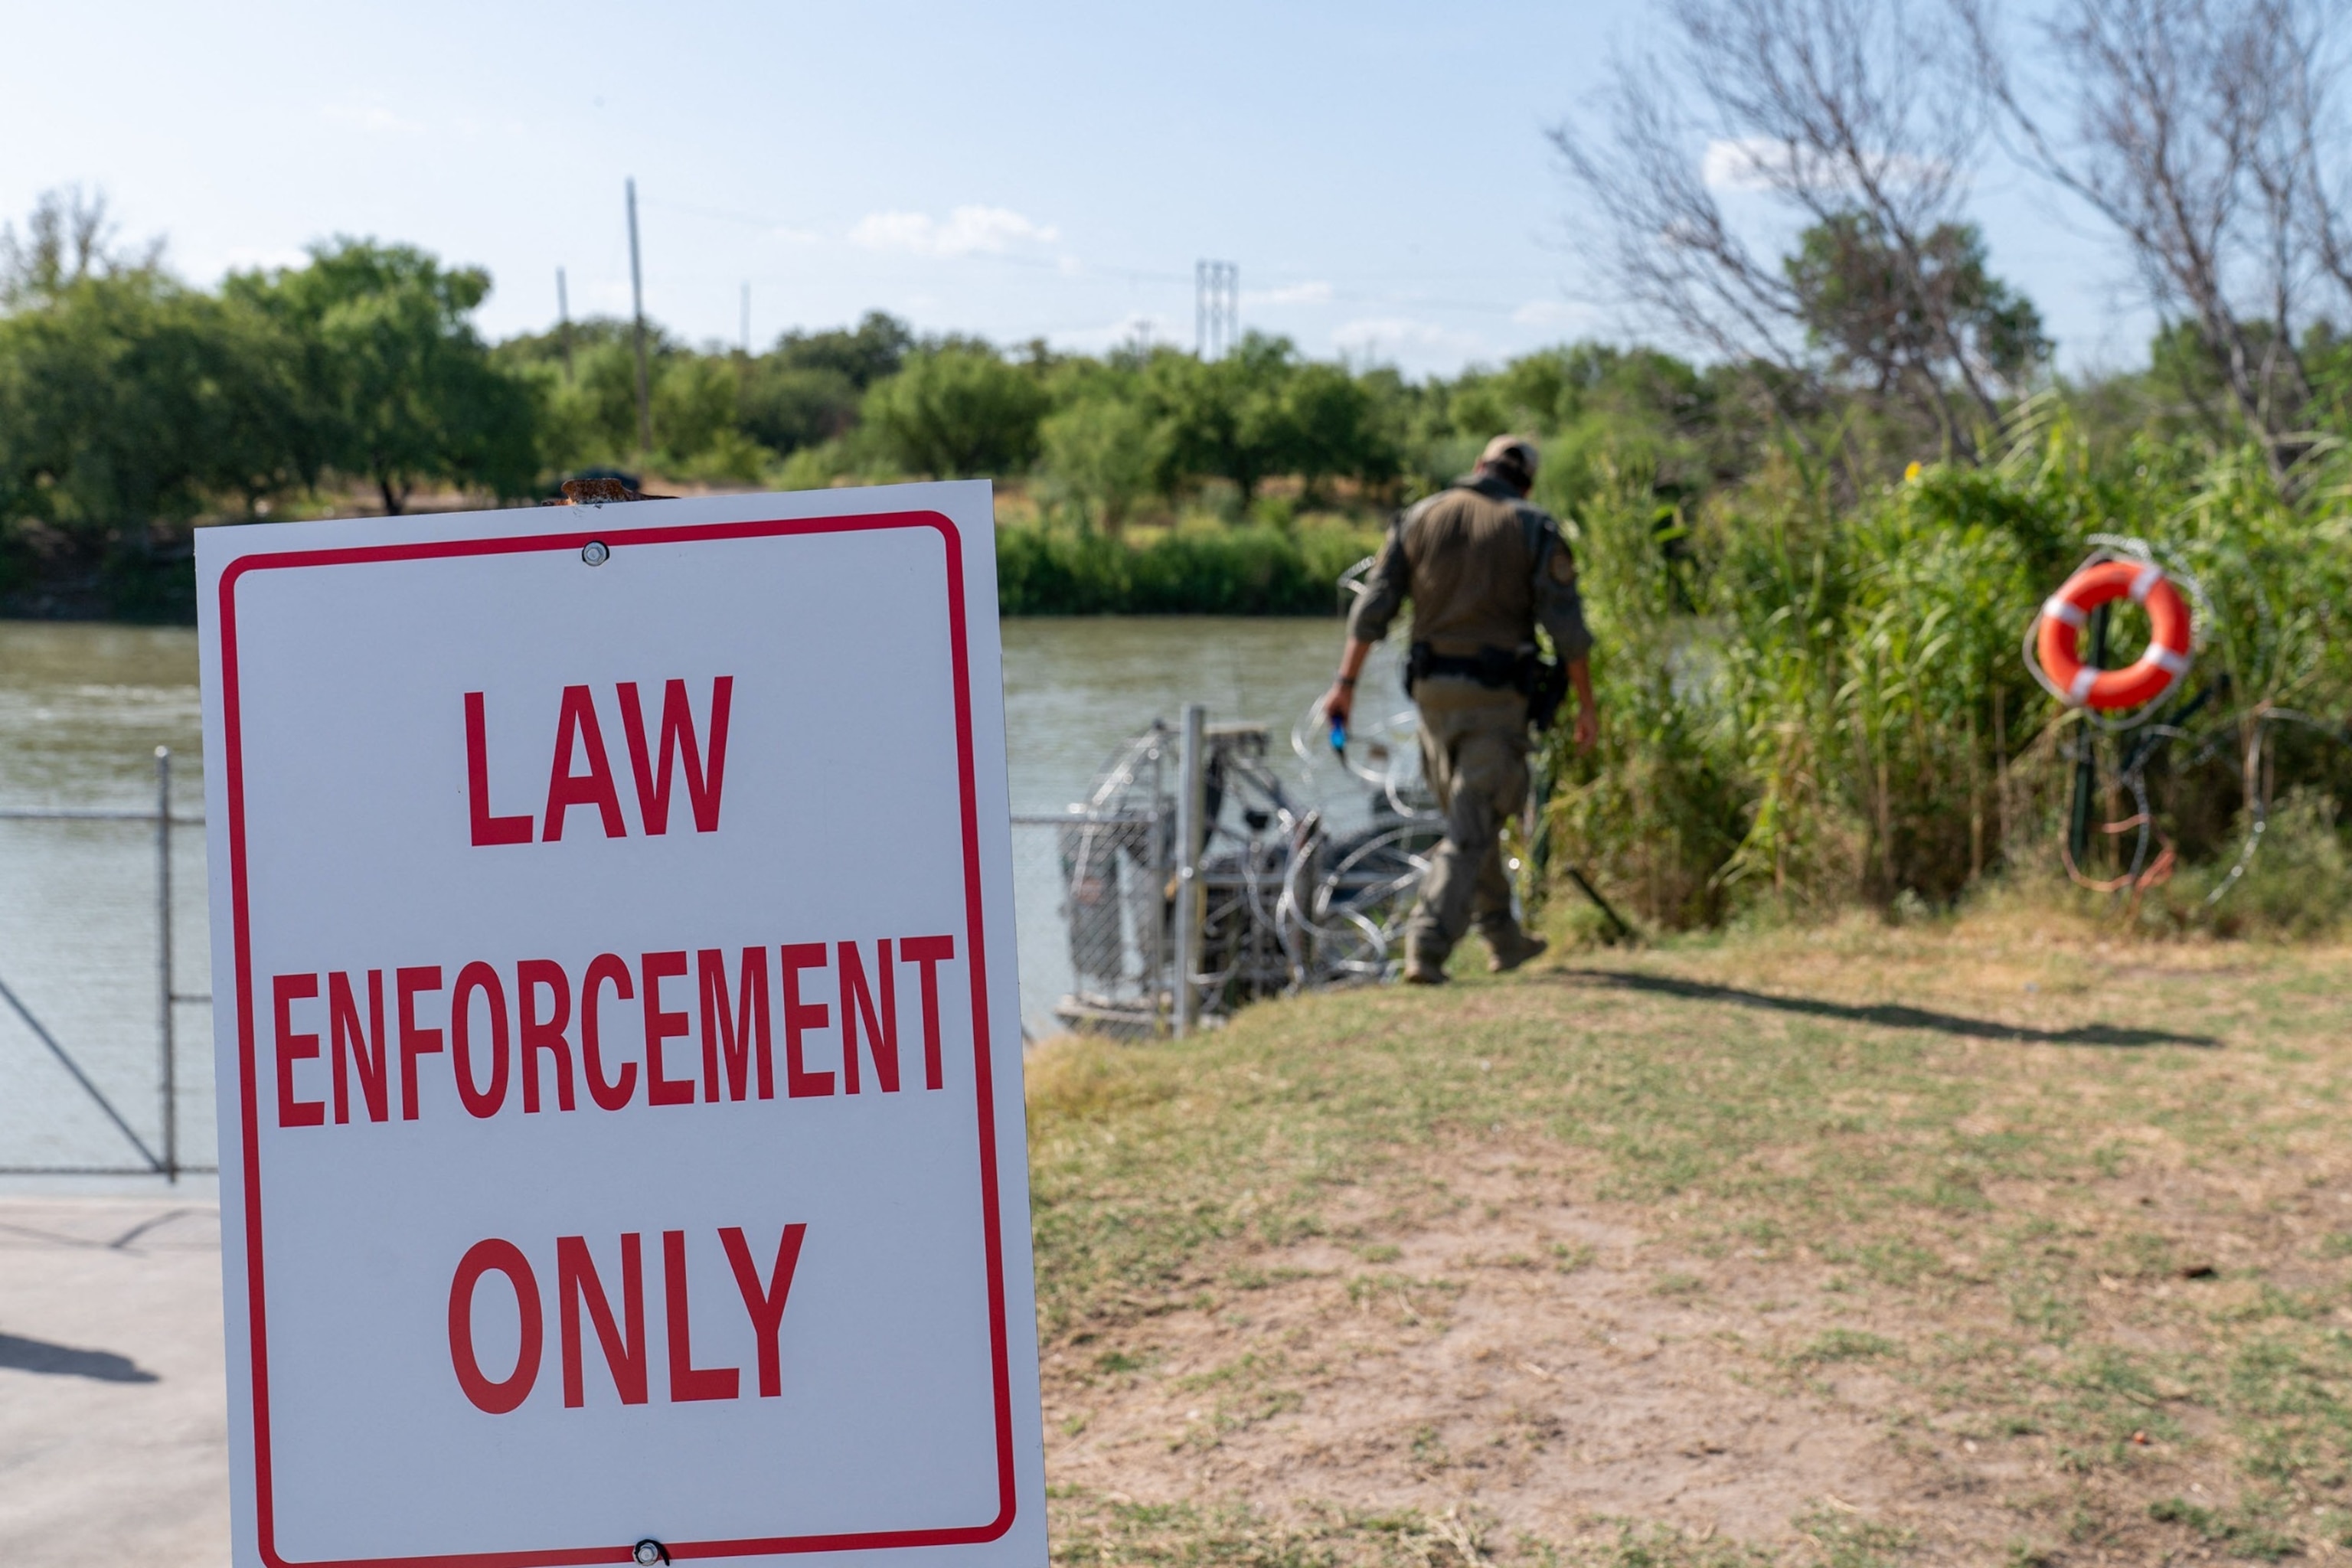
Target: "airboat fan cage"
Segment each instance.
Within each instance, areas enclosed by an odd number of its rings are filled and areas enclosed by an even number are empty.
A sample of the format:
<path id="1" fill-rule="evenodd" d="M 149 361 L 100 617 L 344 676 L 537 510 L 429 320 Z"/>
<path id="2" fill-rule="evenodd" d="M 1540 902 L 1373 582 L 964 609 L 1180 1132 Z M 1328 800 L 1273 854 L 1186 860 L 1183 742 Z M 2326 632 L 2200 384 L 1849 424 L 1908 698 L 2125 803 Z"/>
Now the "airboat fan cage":
<path id="1" fill-rule="evenodd" d="M 1421 779 L 1410 708 L 1378 725 L 1345 768 L 1318 758 L 1304 739 L 1320 721 L 1313 710 L 1302 715 L 1290 738 L 1310 784 L 1286 784 L 1274 764 L 1270 727 L 1260 722 L 1203 725 L 1198 762 L 1201 829 L 1193 860 L 1197 922 L 1189 943 L 1179 938 L 1186 903 L 1181 805 L 1187 789 L 1181 732 L 1160 720 L 1122 743 L 1101 769 L 1087 799 L 1055 819 L 1062 921 L 1073 984 L 1054 1012 L 1070 1028 L 1142 1034 L 1167 1030 L 1180 1018 L 1215 1019 L 1253 1000 L 1313 988 L 1381 981 L 1402 961 L 1402 930 L 1443 828 Z"/>

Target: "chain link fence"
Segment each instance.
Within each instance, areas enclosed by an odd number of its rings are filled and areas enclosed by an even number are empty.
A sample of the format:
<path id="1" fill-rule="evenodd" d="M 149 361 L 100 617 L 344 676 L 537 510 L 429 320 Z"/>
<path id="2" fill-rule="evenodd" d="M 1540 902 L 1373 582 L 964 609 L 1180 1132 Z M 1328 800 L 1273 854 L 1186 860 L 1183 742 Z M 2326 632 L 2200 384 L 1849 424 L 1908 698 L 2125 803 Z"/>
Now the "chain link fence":
<path id="1" fill-rule="evenodd" d="M 164 1176 L 215 1170 L 209 994 L 179 987 L 182 970 L 203 973 L 203 817 L 173 808 L 171 753 L 159 747 L 155 759 L 156 795 L 152 809 L 47 806 L 0 808 L 0 1174 Z M 174 941 L 191 924 L 193 942 Z"/>
<path id="2" fill-rule="evenodd" d="M 1174 824 L 1171 813 L 1151 810 L 1015 816 L 1013 825 L 1024 1030 L 1033 1037 L 1076 1027 L 1132 1033 L 1159 1033 L 1170 1026 L 1173 1006 L 1169 971 L 1173 933 Z"/>

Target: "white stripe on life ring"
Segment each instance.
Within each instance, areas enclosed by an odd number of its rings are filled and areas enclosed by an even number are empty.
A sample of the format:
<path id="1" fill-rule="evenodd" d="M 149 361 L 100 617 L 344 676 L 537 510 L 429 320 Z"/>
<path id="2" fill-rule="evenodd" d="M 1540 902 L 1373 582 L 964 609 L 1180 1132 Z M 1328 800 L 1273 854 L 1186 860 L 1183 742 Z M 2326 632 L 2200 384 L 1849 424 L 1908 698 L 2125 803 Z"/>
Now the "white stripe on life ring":
<path id="1" fill-rule="evenodd" d="M 2044 616 L 2057 620 L 2079 630 L 2087 624 L 2087 612 L 2061 596 L 2053 595 L 2043 605 Z"/>
<path id="2" fill-rule="evenodd" d="M 2135 576 L 2129 590 L 2129 597 L 2137 604 L 2144 604 L 2154 588 L 2164 580 L 2162 572 L 2154 565 L 2143 565 Z"/>
<path id="3" fill-rule="evenodd" d="M 2077 706 L 2085 702 L 2093 685 L 2103 671 L 2094 667 L 2084 666 L 2076 674 L 2070 686 L 2068 693 L 2069 700 Z"/>
<path id="4" fill-rule="evenodd" d="M 2189 668 L 2189 659 L 2186 654 L 2160 645 L 2152 645 L 2144 655 L 2145 661 L 2155 665 L 2176 678 Z"/>

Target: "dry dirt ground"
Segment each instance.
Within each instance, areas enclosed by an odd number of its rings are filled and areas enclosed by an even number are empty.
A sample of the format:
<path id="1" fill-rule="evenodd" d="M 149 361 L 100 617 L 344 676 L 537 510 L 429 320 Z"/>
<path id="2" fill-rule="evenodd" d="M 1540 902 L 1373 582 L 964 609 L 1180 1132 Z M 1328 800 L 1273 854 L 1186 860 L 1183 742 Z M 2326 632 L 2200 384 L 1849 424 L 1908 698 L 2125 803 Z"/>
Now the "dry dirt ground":
<path id="1" fill-rule="evenodd" d="M 1645 1202 L 1615 1195 L 1612 1159 L 1576 1140 L 1447 1117 L 1426 1146 L 1400 1142 L 1331 1187 L 1314 1220 L 1271 1244 L 1240 1226 L 1201 1249 L 1164 1299 L 1135 1294 L 1045 1339 L 1048 1471 L 1061 1511 L 1058 1552 L 1070 1560 L 1748 1563 L 2126 1563 L 2303 1556 L 2352 1562 L 2345 1500 L 2352 1312 L 2352 1143 L 2340 1126 L 2345 954 L 2223 949 L 2108 950 L 2081 933 L 2025 931 L 1975 942 L 1862 933 L 1864 953 L 1784 941 L 1570 967 L 1452 996 L 1441 1037 L 1502 1057 L 1599 1034 L 1622 1045 L 1711 1038 L 1723 1052 L 1838 1055 L 1841 1036 L 1925 1037 L 1911 1066 L 1969 1088 L 1943 1100 L 1865 1073 L 1811 1084 L 1852 1112 L 1851 1132 L 1936 1150 L 2015 1145 L 1948 1203 L 1920 1200 L 1918 1171 L 1882 1160 L 1875 1180 L 1916 1191 L 1901 1204 L 1867 1191 L 1791 1204 L 1772 1178 L 1808 1168 L 1805 1147 L 1760 1139 L 1728 1177 Z M 1415 997 L 1387 997 L 1327 1043 L 1413 1031 Z M 1731 1081 L 1728 1093 L 1778 1094 L 1786 1085 Z"/>
<path id="2" fill-rule="evenodd" d="M 1366 1214 L 1364 1229 L 1398 1239 L 1352 1250 L 1321 1239 L 1264 1253 L 1211 1304 L 1182 1307 L 1124 1332 L 1053 1349 L 1045 1363 L 1049 1474 L 1055 1482 L 1115 1501 L 1239 1503 L 1275 1521 L 1312 1520 L 1317 1505 L 1462 1522 L 1478 1556 L 1524 1542 L 1617 1544 L 1627 1525 L 1665 1524 L 1689 1540 L 1803 1548 L 1846 1515 L 1865 1544 L 1895 1559 L 2013 1562 L 2039 1515 L 2079 1488 L 2061 1452 L 2007 1412 L 1940 1400 L 1885 1366 L 1925 1328 L 1940 1336 L 2005 1332 L 2011 1310 L 1996 1291 L 1979 1289 L 1926 1318 L 1910 1304 L 1856 1302 L 1820 1261 L 1754 1248 L 1706 1257 L 1658 1235 L 1636 1206 L 1578 1201 L 1557 1163 L 1491 1150 L 1465 1151 L 1446 1177 L 1463 1207 L 1437 1223 L 1388 1230 Z M 2139 1468 L 2139 1488 L 2218 1504 L 2238 1488 L 2223 1455 L 2180 1456 L 2177 1439 L 2214 1432 L 2211 1414 L 2166 1401 L 2161 1384 L 2147 1407 L 2168 1416 L 2165 1458 Z M 2135 1301 L 2227 1284 L 2108 1279 L 2108 1332 L 2152 1349 L 2168 1337 L 2133 1321 Z M 2212 1234 L 2213 1256 L 2293 1269 L 2297 1228 L 2283 1223 L 2270 1237 Z M 2068 1552 L 2063 1561 L 2135 1563 L 2171 1556 L 2151 1540 L 2124 1540 Z M 2323 1538 L 2311 1547 L 2322 1561 L 2347 1553 Z"/>

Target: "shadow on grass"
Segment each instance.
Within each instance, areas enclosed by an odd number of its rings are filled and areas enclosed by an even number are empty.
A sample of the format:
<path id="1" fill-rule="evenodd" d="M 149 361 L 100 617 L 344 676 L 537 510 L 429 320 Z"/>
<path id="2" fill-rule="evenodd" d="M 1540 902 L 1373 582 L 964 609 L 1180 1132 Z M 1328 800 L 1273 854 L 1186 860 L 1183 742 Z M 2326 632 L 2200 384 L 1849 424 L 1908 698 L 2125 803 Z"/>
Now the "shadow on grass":
<path id="1" fill-rule="evenodd" d="M 2209 1036 L 2094 1024 L 2060 1030 L 2044 1030 L 1894 1004 L 1854 1005 L 1811 998 L 1777 995 L 1738 987 L 1636 972 L 1578 969 L 1559 972 L 1566 980 L 1696 1001 L 1710 1001 L 1894 1028 L 1922 1029 L 1970 1037 L 2040 1044 L 2133 1047 L 2170 1045 L 2218 1049 L 2222 1041 Z"/>

